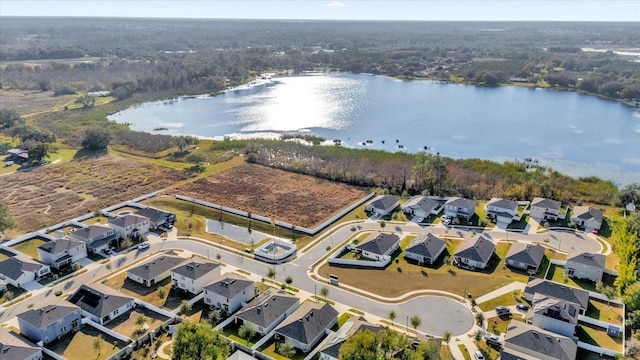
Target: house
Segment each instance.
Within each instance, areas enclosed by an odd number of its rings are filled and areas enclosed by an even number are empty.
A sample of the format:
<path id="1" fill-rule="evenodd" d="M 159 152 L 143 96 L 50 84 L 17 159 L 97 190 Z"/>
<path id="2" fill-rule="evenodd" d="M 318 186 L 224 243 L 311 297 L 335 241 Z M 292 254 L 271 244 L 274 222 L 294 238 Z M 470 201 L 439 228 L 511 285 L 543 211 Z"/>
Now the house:
<path id="1" fill-rule="evenodd" d="M 0 280 L 0 294 L 2 294 L 6 289 L 7 291 L 7 282 L 5 280 L 1 279 Z"/>
<path id="2" fill-rule="evenodd" d="M 571 216 L 571 221 L 581 228 L 589 230 L 599 230 L 603 222 L 603 210 L 585 206 L 575 206 L 572 211 Z"/>
<path id="3" fill-rule="evenodd" d="M 159 210 L 151 207 L 147 207 L 136 211 L 135 214 L 139 216 L 148 218 L 150 227 L 157 229 L 160 227 L 171 228 L 176 221 L 176 214 Z"/>
<path id="4" fill-rule="evenodd" d="M 37 343 L 47 344 L 73 331 L 79 330 L 81 326 L 81 311 L 79 307 L 70 303 L 66 303 L 49 304 L 37 309 L 31 309 L 17 315 L 20 332 L 27 337 Z"/>
<path id="5" fill-rule="evenodd" d="M 379 196 L 367 204 L 365 206 L 365 211 L 381 217 L 391 214 L 395 208 L 399 205 L 399 200 L 397 197 L 386 195 L 382 196 Z"/>
<path id="6" fill-rule="evenodd" d="M 136 306 L 133 298 L 125 295 L 105 285 L 97 283 L 91 284 L 84 284 L 80 286 L 73 295 L 69 297 L 68 301 L 80 307 L 81 312 L 84 316 L 89 318 L 96 323 L 103 325 L 132 309 Z"/>
<path id="7" fill-rule="evenodd" d="M 474 268 L 484 269 L 487 265 L 493 254 L 495 249 L 494 243 L 486 238 L 482 235 L 477 235 L 466 239 L 461 243 L 454 254 L 454 265 L 466 268 L 476 269 Z"/>
<path id="8" fill-rule="evenodd" d="M 505 261 L 508 266 L 535 274 L 538 270 L 544 257 L 544 247 L 538 244 L 529 244 L 518 242 L 512 244 L 506 256 L 506 260 Z"/>
<path id="9" fill-rule="evenodd" d="M 525 299 L 529 301 L 533 301 L 534 295 L 537 293 L 563 300 L 579 305 L 579 314 L 584 315 L 589 303 L 589 293 L 584 290 L 571 287 L 538 278 L 530 277 L 527 285 L 525 288 Z"/>
<path id="10" fill-rule="evenodd" d="M 378 233 L 374 232 L 362 243 L 355 247 L 356 253 L 366 258 L 374 260 L 380 260 L 385 256 L 390 256 L 393 252 L 399 248 L 400 239 L 396 234 L 382 233 Z"/>
<path id="11" fill-rule="evenodd" d="M 527 360 L 531 359 L 548 360 L 575 360 L 577 355 L 577 343 L 570 338 L 544 330 L 538 328 L 532 325 L 521 322 L 513 319 L 508 325 L 504 340 L 503 348 L 500 355 L 500 359 L 505 360 Z"/>
<path id="12" fill-rule="evenodd" d="M 198 261 L 190 261 L 190 262 L 174 267 L 170 272 L 173 287 L 180 289 L 193 294 L 198 294 L 202 292 L 205 285 L 210 283 L 215 279 L 219 277 L 221 273 L 219 265 L 210 262 Z"/>
<path id="13" fill-rule="evenodd" d="M 128 214 L 123 216 L 114 218 L 110 218 L 108 222 L 109 226 L 113 228 L 120 238 L 125 239 L 130 237 L 134 237 L 142 235 L 149 231 L 150 223 L 149 219 L 145 217 L 131 214 Z"/>
<path id="14" fill-rule="evenodd" d="M 401 208 L 404 213 L 411 216 L 425 219 L 432 214 L 439 204 L 436 200 L 429 198 L 425 196 L 414 196 L 404 203 Z"/>
<path id="15" fill-rule="evenodd" d="M 10 360 L 39 360 L 43 359 L 43 354 L 41 348 L 37 347 L 33 344 L 23 339 L 13 332 L 4 327 L 0 327 L 0 358 Z"/>
<path id="16" fill-rule="evenodd" d="M 468 222 L 475 213 L 476 201 L 460 197 L 450 197 L 444 205 L 444 214 L 452 217 L 457 218 L 463 219 Z"/>
<path id="17" fill-rule="evenodd" d="M 361 317 L 354 320 L 350 320 L 344 323 L 337 332 L 331 333 L 324 343 L 320 352 L 320 360 L 339 360 L 339 350 L 348 338 L 357 332 L 367 330 L 375 333 L 381 329 L 381 326 L 369 323 L 363 318 Z"/>
<path id="18" fill-rule="evenodd" d="M 64 238 L 48 242 L 38 247 L 37 252 L 39 260 L 57 269 L 67 266 L 87 257 L 87 248 L 85 242 L 77 240 L 65 239 Z"/>
<path id="19" fill-rule="evenodd" d="M 115 230 L 109 227 L 97 225 L 90 225 L 90 226 L 72 231 L 68 234 L 72 239 L 85 242 L 86 245 L 89 252 L 97 254 L 107 249 L 117 237 Z"/>
<path id="20" fill-rule="evenodd" d="M 8 156 L 6 160 L 21 164 L 25 162 L 29 161 L 29 159 L 28 150 L 19 148 L 14 148 L 7 150 L 7 152 Z"/>
<path id="21" fill-rule="evenodd" d="M 572 338 L 575 332 L 575 328 L 578 324 L 579 308 L 578 304 L 573 303 L 546 295 L 536 293 L 533 298 L 532 305 L 526 316 L 527 322 L 543 329 Z"/>
<path id="22" fill-rule="evenodd" d="M 145 286 L 150 287 L 170 276 L 171 276 L 171 269 L 172 269 L 186 261 L 184 258 L 174 256 L 164 255 L 127 271 L 127 278 L 128 278 Z"/>
<path id="23" fill-rule="evenodd" d="M 234 275 L 227 275 L 221 279 L 204 287 L 204 303 L 219 309 L 225 313 L 233 313 L 240 309 L 242 305 L 247 303 L 255 296 L 255 289 L 254 282 Z"/>
<path id="24" fill-rule="evenodd" d="M 574 251 L 568 254 L 565 267 L 565 275 L 571 278 L 575 278 L 589 280 L 595 282 L 602 281 L 602 277 L 605 269 L 606 256 L 602 254 L 598 254 Z"/>
<path id="25" fill-rule="evenodd" d="M 299 299 L 281 291 L 277 292 L 273 289 L 269 289 L 264 292 L 255 298 L 245 307 L 236 313 L 234 317 L 235 321 L 253 326 L 260 335 L 265 335 L 270 332 L 288 316 L 292 314 L 299 306 Z"/>
<path id="26" fill-rule="evenodd" d="M 500 198 L 492 198 L 485 206 L 484 208 L 488 218 L 495 222 L 510 224 L 517 215 L 518 204 L 516 201 Z"/>
<path id="27" fill-rule="evenodd" d="M 440 239 L 431 233 L 418 236 L 405 250 L 403 256 L 407 259 L 411 259 L 423 264 L 430 265 L 434 264 L 437 259 L 446 247 L 446 242 Z"/>
<path id="28" fill-rule="evenodd" d="M 338 312 L 330 305 L 326 303 L 305 302 L 275 329 L 275 338 L 280 341 L 290 343 L 296 348 L 305 353 L 313 349 L 322 339 L 330 328 L 337 322 Z"/>
<path id="29" fill-rule="evenodd" d="M 537 220 L 556 220 L 560 218 L 561 202 L 552 199 L 536 197 L 532 201 L 530 205 L 530 217 L 531 217 Z"/>
<path id="30" fill-rule="evenodd" d="M 1 280 L 16 287 L 22 287 L 29 282 L 37 280 L 51 272 L 49 266 L 41 263 L 28 257 L 20 255 L 17 255 L 0 262 L 0 280 Z"/>

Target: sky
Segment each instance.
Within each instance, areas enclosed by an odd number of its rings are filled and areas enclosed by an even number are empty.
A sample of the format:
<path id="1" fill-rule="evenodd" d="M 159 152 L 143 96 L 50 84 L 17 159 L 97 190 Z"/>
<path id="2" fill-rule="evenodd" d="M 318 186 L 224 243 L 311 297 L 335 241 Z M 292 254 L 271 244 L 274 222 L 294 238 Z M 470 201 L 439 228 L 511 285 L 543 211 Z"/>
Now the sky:
<path id="1" fill-rule="evenodd" d="M 0 0 L 0 16 L 74 16 L 129 17 L 256 19 L 378 20 L 427 20 L 444 21 L 448 20 L 511 21 L 640 21 L 640 0 L 448 0 L 378 1 L 360 0 L 326 0 L 322 1 L 308 0 L 269 1 L 188 0 L 126 0 Z"/>

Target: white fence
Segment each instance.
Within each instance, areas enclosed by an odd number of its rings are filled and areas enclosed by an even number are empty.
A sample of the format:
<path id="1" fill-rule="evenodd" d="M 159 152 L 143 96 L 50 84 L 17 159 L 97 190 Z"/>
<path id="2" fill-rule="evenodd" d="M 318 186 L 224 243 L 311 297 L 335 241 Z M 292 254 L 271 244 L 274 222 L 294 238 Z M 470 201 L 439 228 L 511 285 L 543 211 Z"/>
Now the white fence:
<path id="1" fill-rule="evenodd" d="M 59 355 L 53 351 L 45 347 L 40 347 L 43 353 L 56 360 L 66 360 L 65 358 Z"/>
<path id="2" fill-rule="evenodd" d="M 379 268 L 384 268 L 391 262 L 392 258 L 387 255 L 382 255 L 382 259 L 378 261 L 368 260 L 342 259 L 337 257 L 349 251 L 348 248 L 349 245 L 346 245 L 340 249 L 330 256 L 327 261 L 331 265 L 356 266 L 360 267 Z"/>
<path id="3" fill-rule="evenodd" d="M 85 317 L 81 319 L 81 323 L 85 325 L 88 325 L 100 331 L 105 333 L 110 336 L 124 342 L 129 343 L 133 340 L 123 335 L 111 330 L 107 328 L 106 327 L 94 322 L 90 319 Z"/>
<path id="4" fill-rule="evenodd" d="M 622 352 L 619 352 L 593 345 L 578 341 L 577 345 L 580 348 L 591 351 L 598 354 L 610 356 L 615 358 L 617 354 L 622 354 Z"/>

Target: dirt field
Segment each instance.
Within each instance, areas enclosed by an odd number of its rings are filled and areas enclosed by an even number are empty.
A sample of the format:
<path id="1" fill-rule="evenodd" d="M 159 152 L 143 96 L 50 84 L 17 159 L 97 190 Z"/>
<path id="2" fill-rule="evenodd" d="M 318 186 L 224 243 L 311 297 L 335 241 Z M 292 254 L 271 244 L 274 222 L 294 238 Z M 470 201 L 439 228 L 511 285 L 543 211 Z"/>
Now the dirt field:
<path id="1" fill-rule="evenodd" d="M 326 220 L 332 215 L 366 194 L 362 191 L 356 188 L 312 177 L 274 169 L 263 166 L 251 164 L 243 164 L 205 179 L 201 179 L 176 189 L 176 193 L 200 199 L 206 201 L 273 218 L 291 223 L 299 226 L 312 227 Z"/>
<path id="2" fill-rule="evenodd" d="M 59 108 L 62 109 L 66 104 L 71 105 L 77 96 L 71 95 L 53 97 L 53 91 L 40 92 L 42 91 L 16 90 L 0 90 L 0 108 L 5 108 L 14 109 L 23 115 L 41 112 Z"/>
<path id="3" fill-rule="evenodd" d="M 189 177 L 187 173 L 145 163 L 135 160 L 112 156 L 103 157 L 50 165 L 30 171 L 11 174 L 0 177 L 0 200 L 8 205 L 14 218 L 18 224 L 19 230 L 27 232 L 43 228 L 144 194 L 163 189 L 177 181 L 183 180 Z"/>

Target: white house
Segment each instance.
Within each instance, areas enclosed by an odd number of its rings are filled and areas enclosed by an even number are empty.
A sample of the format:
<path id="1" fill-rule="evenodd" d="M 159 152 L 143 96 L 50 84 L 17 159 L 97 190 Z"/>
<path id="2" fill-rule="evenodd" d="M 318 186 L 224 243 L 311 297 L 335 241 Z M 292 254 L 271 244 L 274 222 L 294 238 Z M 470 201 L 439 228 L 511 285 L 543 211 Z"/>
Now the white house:
<path id="1" fill-rule="evenodd" d="M 23 339 L 18 335 L 6 328 L 0 326 L 0 358 L 10 360 L 39 360 L 43 359 L 42 349 Z"/>
<path id="2" fill-rule="evenodd" d="M 221 279 L 204 287 L 204 303 L 212 307 L 214 307 L 228 314 L 236 312 L 244 304 L 248 303 L 255 296 L 255 289 L 254 282 L 234 275 L 227 275 Z"/>
<path id="3" fill-rule="evenodd" d="M 150 287 L 170 276 L 171 276 L 171 269 L 175 268 L 186 261 L 185 259 L 180 257 L 167 255 L 163 255 L 127 271 L 127 278 L 131 280 L 139 283 L 145 286 Z"/>
<path id="4" fill-rule="evenodd" d="M 488 218 L 495 222 L 510 224 L 517 215 L 518 204 L 516 201 L 500 198 L 492 198 L 485 206 L 484 208 Z"/>
<path id="5" fill-rule="evenodd" d="M 460 197 L 450 197 L 446 202 L 444 206 L 444 214 L 450 216 L 454 218 L 459 218 L 463 219 L 467 221 L 475 214 L 476 201 Z"/>
<path id="6" fill-rule="evenodd" d="M 110 218 L 108 222 L 109 226 L 113 228 L 119 236 L 123 239 L 125 239 L 131 236 L 143 235 L 149 231 L 150 224 L 150 220 L 146 217 L 130 214 L 128 214 L 123 216 L 115 218 Z"/>
<path id="7" fill-rule="evenodd" d="M 401 206 L 402 211 L 406 214 L 411 216 L 425 219 L 432 214 L 439 205 L 438 201 L 429 198 L 425 196 L 418 195 L 411 198 Z"/>
<path id="8" fill-rule="evenodd" d="M 113 228 L 97 225 L 90 225 L 90 226 L 72 231 L 69 235 L 72 239 L 85 242 L 88 252 L 95 253 L 99 253 L 107 249 L 116 238 L 116 233 Z"/>
<path id="9" fill-rule="evenodd" d="M 326 335 L 328 330 L 337 322 L 338 312 L 330 305 L 326 303 L 305 302 L 276 328 L 274 337 L 279 341 L 290 343 L 296 348 L 305 353 L 313 349 Z"/>
<path id="10" fill-rule="evenodd" d="M 427 265 L 433 265 L 437 259 L 446 247 L 446 243 L 431 233 L 418 236 L 405 250 L 404 253 L 404 257 Z"/>
<path id="11" fill-rule="evenodd" d="M 236 323 L 247 324 L 254 327 L 259 335 L 265 335 L 270 332 L 288 316 L 292 314 L 299 306 L 299 298 L 290 295 L 282 291 L 277 292 L 273 289 L 269 289 L 264 292 L 255 298 L 246 306 L 235 314 L 234 318 Z"/>
<path id="12" fill-rule="evenodd" d="M 151 227 L 157 229 L 161 227 L 170 228 L 173 226 L 177 219 L 175 214 L 168 212 L 149 207 L 147 207 L 136 211 L 135 214 L 149 219 L 149 223 Z"/>
<path id="13" fill-rule="evenodd" d="M 466 268 L 474 268 L 485 269 L 494 252 L 495 246 L 493 242 L 482 235 L 477 235 L 466 239 L 465 239 L 459 246 L 454 254 L 454 265 Z"/>
<path id="14" fill-rule="evenodd" d="M 585 206 L 575 206 L 572 211 L 571 216 L 571 221 L 580 227 L 586 229 L 587 231 L 594 230 L 599 230 L 603 222 L 603 210 Z"/>
<path id="15" fill-rule="evenodd" d="M 595 282 L 602 281 L 602 277 L 605 269 L 606 256 L 602 254 L 589 253 L 577 251 L 574 251 L 568 254 L 565 267 L 565 275 L 571 278 L 575 278 L 589 280 Z"/>
<path id="16" fill-rule="evenodd" d="M 526 318 L 527 322 L 546 330 L 569 337 L 573 337 L 578 323 L 579 311 L 580 305 L 559 299 L 550 296 L 537 293 L 533 299 L 531 308 L 528 312 Z"/>
<path id="17" fill-rule="evenodd" d="M 508 325 L 504 340 L 504 345 L 500 355 L 501 359 L 529 359 L 552 360 L 573 360 L 577 359 L 577 345 L 573 338 L 560 335 L 517 320 L 512 320 Z"/>
<path id="18" fill-rule="evenodd" d="M 38 247 L 37 250 L 38 257 L 40 261 L 57 269 L 65 266 L 69 266 L 78 261 L 87 257 L 87 248 L 85 242 L 77 240 L 61 239 L 56 239 L 58 240 L 48 242 Z"/>
<path id="19" fill-rule="evenodd" d="M 125 295 L 105 285 L 94 283 L 92 284 L 83 284 L 78 288 L 74 294 L 69 297 L 68 301 L 73 304 L 77 305 L 81 310 L 84 316 L 99 324 L 103 325 L 124 314 L 135 307 L 134 298 Z"/>
<path id="20" fill-rule="evenodd" d="M 551 199 L 537 197 L 532 200 L 530 207 L 530 217 L 539 220 L 556 220 L 561 217 L 560 215 L 561 205 L 562 205 L 560 201 L 553 200 Z"/>
<path id="21" fill-rule="evenodd" d="M 382 195 L 375 198 L 371 201 L 365 205 L 365 211 L 382 217 L 392 213 L 395 208 L 399 206 L 399 198 L 394 196 L 386 195 Z"/>
<path id="22" fill-rule="evenodd" d="M 382 260 L 384 256 L 389 256 L 399 248 L 400 239 L 397 234 L 383 233 L 378 233 L 374 232 L 363 242 L 355 247 L 357 253 L 366 258 L 374 260 Z"/>
<path id="23" fill-rule="evenodd" d="M 193 294 L 198 294 L 202 292 L 204 287 L 221 276 L 220 265 L 209 262 L 199 261 L 191 261 L 174 268 L 171 271 L 172 284 L 174 288 L 177 288 Z"/>
<path id="24" fill-rule="evenodd" d="M 50 267 L 37 261 L 22 255 L 17 255 L 0 262 L 0 280 L 1 280 L 16 287 L 24 287 L 24 285 L 32 281 L 40 279 L 41 277 L 50 273 Z"/>

